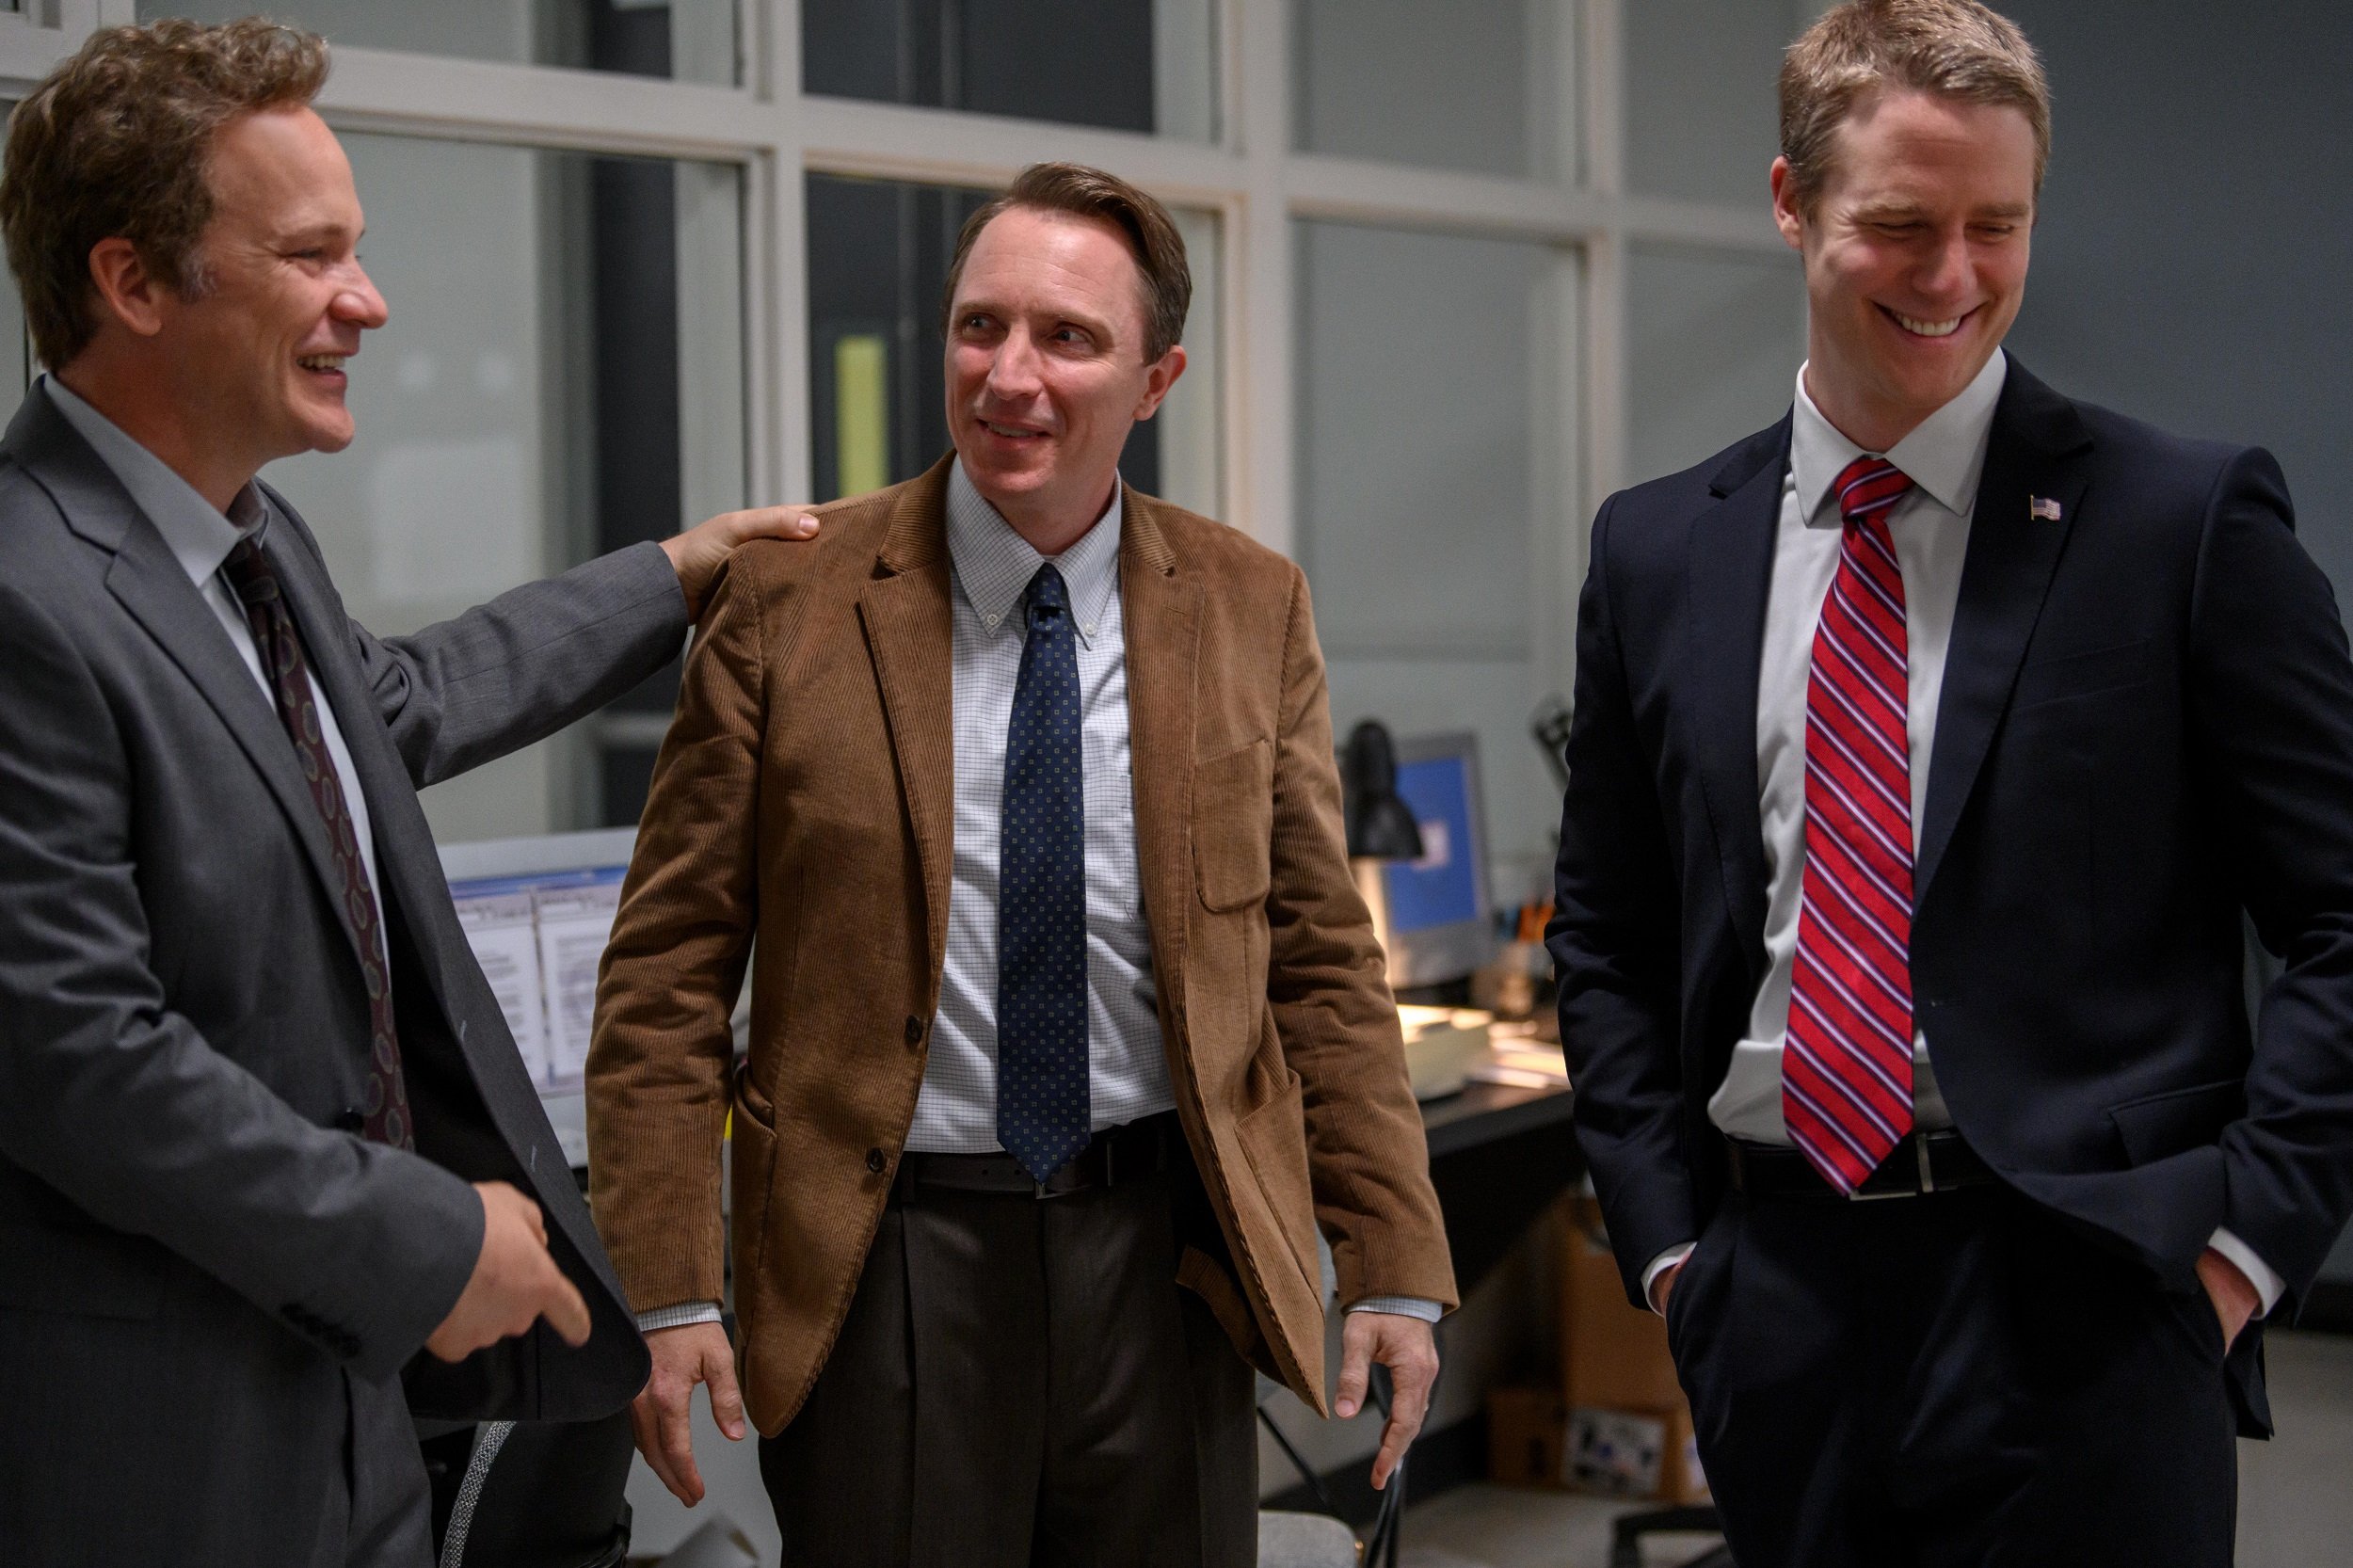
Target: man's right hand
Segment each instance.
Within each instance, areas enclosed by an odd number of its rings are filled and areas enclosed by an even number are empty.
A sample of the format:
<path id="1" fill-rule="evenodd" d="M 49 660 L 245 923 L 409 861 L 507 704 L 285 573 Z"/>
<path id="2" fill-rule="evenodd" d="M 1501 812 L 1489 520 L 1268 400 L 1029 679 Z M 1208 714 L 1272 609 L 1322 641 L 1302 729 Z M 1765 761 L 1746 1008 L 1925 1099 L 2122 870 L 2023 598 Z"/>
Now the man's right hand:
<path id="1" fill-rule="evenodd" d="M 541 1317 L 572 1347 L 586 1342 L 592 1320 L 582 1295 L 557 1267 L 550 1253 L 539 1206 L 505 1182 L 473 1183 L 485 1215 L 484 1237 L 472 1273 L 450 1313 L 426 1341 L 426 1349 L 444 1361 L 456 1362 L 504 1338 L 527 1333 Z"/>
<path id="2" fill-rule="evenodd" d="M 645 1335 L 653 1368 L 647 1384 L 631 1405 L 631 1424 L 638 1450 L 665 1487 L 686 1506 L 696 1506 L 704 1495 L 704 1485 L 694 1459 L 691 1442 L 691 1394 L 696 1384 L 707 1384 L 713 1416 L 725 1437 L 739 1442 L 745 1433 L 743 1403 L 736 1380 L 733 1352 L 723 1326 L 713 1320 L 652 1331 Z"/>
<path id="3" fill-rule="evenodd" d="M 1684 1265 L 1683 1261 L 1678 1261 L 1663 1270 L 1652 1283 L 1651 1292 L 1655 1311 L 1664 1317 L 1674 1285 Z"/>

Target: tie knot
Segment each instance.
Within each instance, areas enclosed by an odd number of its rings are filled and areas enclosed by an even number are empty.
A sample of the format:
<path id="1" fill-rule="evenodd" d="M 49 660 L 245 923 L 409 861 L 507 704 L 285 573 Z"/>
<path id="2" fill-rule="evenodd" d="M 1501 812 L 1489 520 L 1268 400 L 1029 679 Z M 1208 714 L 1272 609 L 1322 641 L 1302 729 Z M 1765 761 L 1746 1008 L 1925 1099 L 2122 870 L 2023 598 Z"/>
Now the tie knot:
<path id="1" fill-rule="evenodd" d="M 1833 486 L 1843 522 L 1850 527 L 1888 512 L 1913 487 L 1913 481 L 1882 456 L 1865 455 L 1849 463 L 1839 474 Z"/>
<path id="2" fill-rule="evenodd" d="M 243 536 L 224 562 L 223 570 L 241 600 L 249 605 L 266 602 L 279 597 L 279 584 L 261 549 L 261 531 L 257 529 Z"/>
<path id="3" fill-rule="evenodd" d="M 1032 630 L 1051 630 L 1056 616 L 1066 616 L 1069 608 L 1066 585 L 1057 568 L 1051 562 L 1041 566 L 1026 590 L 1025 599 L 1028 624 Z"/>

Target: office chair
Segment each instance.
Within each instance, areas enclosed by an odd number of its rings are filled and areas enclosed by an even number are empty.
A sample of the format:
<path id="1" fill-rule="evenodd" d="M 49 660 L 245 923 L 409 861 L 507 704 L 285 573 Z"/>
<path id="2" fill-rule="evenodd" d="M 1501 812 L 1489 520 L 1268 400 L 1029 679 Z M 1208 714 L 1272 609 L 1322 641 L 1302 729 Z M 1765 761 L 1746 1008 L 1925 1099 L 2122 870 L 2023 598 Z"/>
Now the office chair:
<path id="1" fill-rule="evenodd" d="M 463 1471 L 456 1476 L 437 1568 L 619 1568 L 628 1554 L 632 1514 L 624 1497 L 633 1447 L 626 1411 L 595 1422 L 489 1422 L 477 1427 Z"/>

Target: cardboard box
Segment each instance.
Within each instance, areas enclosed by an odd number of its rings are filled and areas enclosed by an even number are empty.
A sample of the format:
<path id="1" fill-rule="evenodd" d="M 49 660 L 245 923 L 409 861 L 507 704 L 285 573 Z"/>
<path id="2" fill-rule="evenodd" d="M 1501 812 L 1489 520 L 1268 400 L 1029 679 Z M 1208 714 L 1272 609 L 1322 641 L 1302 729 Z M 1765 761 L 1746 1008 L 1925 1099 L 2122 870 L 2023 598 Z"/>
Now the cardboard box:
<path id="1" fill-rule="evenodd" d="M 1689 1409 L 1681 1404 L 1663 1411 L 1637 1412 L 1581 1407 L 1569 1410 L 1563 1459 L 1563 1479 L 1573 1489 L 1620 1496 L 1648 1498 L 1678 1506 L 1705 1500 L 1709 1494 L 1699 1462 Z"/>
<path id="2" fill-rule="evenodd" d="M 1652 1414 L 1682 1406 L 1684 1398 L 1673 1369 L 1663 1318 L 1629 1304 L 1604 1231 L 1596 1200 L 1581 1197 L 1569 1201 L 1561 1292 L 1561 1361 L 1566 1400 L 1570 1406 Z"/>
<path id="3" fill-rule="evenodd" d="M 1565 1475 L 1564 1451 L 1568 1409 L 1558 1389 L 1546 1387 L 1503 1387 L 1491 1390 L 1488 1399 L 1488 1443 L 1490 1480 L 1507 1485 L 1561 1487 Z"/>

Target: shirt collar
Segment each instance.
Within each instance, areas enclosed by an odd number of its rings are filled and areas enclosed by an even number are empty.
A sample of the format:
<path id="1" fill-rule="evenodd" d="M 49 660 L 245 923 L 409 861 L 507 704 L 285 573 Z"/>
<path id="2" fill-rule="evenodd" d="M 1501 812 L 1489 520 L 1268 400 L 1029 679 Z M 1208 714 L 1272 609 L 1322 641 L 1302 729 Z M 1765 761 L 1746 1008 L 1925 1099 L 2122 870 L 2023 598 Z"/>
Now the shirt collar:
<path id="1" fill-rule="evenodd" d="M 219 571 L 226 559 L 246 534 L 261 526 L 267 517 L 255 485 L 249 481 L 232 501 L 229 516 L 218 511 L 164 461 L 51 375 L 40 380 L 55 406 L 95 451 L 161 536 L 188 578 L 200 587 Z"/>
<path id="2" fill-rule="evenodd" d="M 978 491 L 958 461 L 952 464 L 947 495 L 947 542 L 960 590 L 988 628 L 995 630 L 1016 608 L 1038 569 L 1048 559 L 1035 551 Z M 1052 560 L 1064 577 L 1078 634 L 1089 648 L 1115 588 L 1124 504 L 1123 488 L 1115 483 L 1105 513 L 1083 536 Z"/>
<path id="3" fill-rule="evenodd" d="M 1971 514 L 1983 465 L 1993 415 L 2007 375 L 2007 357 L 1998 347 L 1971 383 L 1882 455 L 1948 512 L 1963 518 Z M 1807 392 L 1802 367 L 1798 377 L 1793 414 L 1790 471 L 1808 525 L 1835 526 L 1835 513 L 1823 517 L 1836 476 L 1865 451 L 1837 430 L 1818 409 Z"/>

